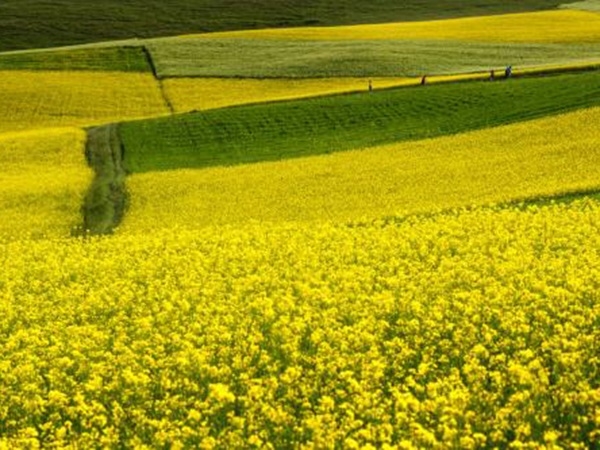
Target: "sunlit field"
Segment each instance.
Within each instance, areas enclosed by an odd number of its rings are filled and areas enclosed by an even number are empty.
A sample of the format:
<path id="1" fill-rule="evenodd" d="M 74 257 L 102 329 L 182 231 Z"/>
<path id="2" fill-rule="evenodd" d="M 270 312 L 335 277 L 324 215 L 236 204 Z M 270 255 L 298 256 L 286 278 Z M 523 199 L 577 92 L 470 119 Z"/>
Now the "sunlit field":
<path id="1" fill-rule="evenodd" d="M 81 209 L 83 198 L 92 178 L 92 171 L 87 166 L 84 155 L 85 134 L 82 130 L 67 128 L 28 132 L 0 134 L 0 217 L 0 240 L 13 239 L 22 237 L 53 238 L 69 236 L 71 230 L 81 225 Z"/>
<path id="2" fill-rule="evenodd" d="M 346 224 L 221 227 L 196 231 L 172 230 L 100 238 L 0 244 L 0 280 L 1 386 L 5 407 L 0 411 L 1 443 L 8 448 L 43 446 L 169 446 L 173 448 L 330 448 L 506 447 L 510 446 L 591 448 L 600 437 L 598 367 L 600 262 L 598 258 L 600 206 L 596 200 L 585 199 L 566 204 L 454 212 L 426 217 Z"/>
<path id="3" fill-rule="evenodd" d="M 61 72 L 47 71 L 0 71 L 0 128 L 0 132 L 63 126 L 87 126 L 95 124 L 166 114 L 168 110 L 152 75 L 135 73 L 66 71 Z"/>
<path id="4" fill-rule="evenodd" d="M 442 138 L 396 144 L 328 155 L 226 168 L 221 167 L 198 170 L 187 169 L 135 174 L 128 179 L 128 188 L 131 195 L 130 209 L 122 227 L 123 232 L 142 231 L 179 226 L 196 227 L 258 221 L 278 222 L 285 221 L 354 220 L 364 217 L 373 218 L 400 213 L 426 212 L 451 207 L 496 202 L 539 196 L 549 196 L 573 191 L 600 189 L 600 154 L 595 151 L 598 140 L 597 131 L 589 125 L 600 120 L 600 108 L 595 108 L 560 116 Z"/>
<path id="5" fill-rule="evenodd" d="M 452 19 L 441 21 L 405 22 L 371 25 L 358 25 L 352 26 L 274 29 L 214 33 L 190 36 L 209 39 L 231 37 L 247 39 L 256 38 L 264 39 L 349 40 L 364 40 L 375 39 L 379 40 L 402 39 L 462 40 L 473 42 L 537 43 L 567 43 L 600 42 L 600 14 L 588 11 L 566 10 L 527 13 Z"/>
<path id="6" fill-rule="evenodd" d="M 404 78 L 334 78 L 312 79 L 262 79 L 208 78 L 173 78 L 164 80 L 165 91 L 176 112 L 185 112 L 223 107 L 240 104 L 264 102 L 309 97 L 345 92 L 362 91 L 369 91 L 369 80 L 373 89 L 380 89 L 394 86 L 415 85 L 420 81 L 414 79 Z"/>
<path id="7" fill-rule="evenodd" d="M 24 49 L 0 54 L 0 450 L 59 449 L 449 449 L 600 449 L 600 67 L 600 1 L 522 0 L 516 2 L 439 0 L 307 1 L 135 0 L 63 0 L 59 2 L 4 0 L 0 9 L 0 49 Z"/>

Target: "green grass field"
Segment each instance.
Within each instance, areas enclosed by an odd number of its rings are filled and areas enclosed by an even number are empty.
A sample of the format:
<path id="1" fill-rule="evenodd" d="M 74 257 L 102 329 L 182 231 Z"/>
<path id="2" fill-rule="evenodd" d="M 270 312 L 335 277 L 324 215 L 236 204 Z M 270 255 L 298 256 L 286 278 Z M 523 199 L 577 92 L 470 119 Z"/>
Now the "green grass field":
<path id="1" fill-rule="evenodd" d="M 514 122 L 600 104 L 600 72 L 590 72 L 549 77 L 510 80 L 506 81 L 460 83 L 378 91 L 371 93 L 336 96 L 305 100 L 221 109 L 164 118 L 122 124 L 121 133 L 125 148 L 125 168 L 132 172 L 141 172 L 179 168 L 224 165 L 283 159 L 360 148 L 398 141 L 422 139 Z"/>
<path id="2" fill-rule="evenodd" d="M 0 70 L 83 70 L 106 71 L 122 71 L 143 72 L 151 70 L 142 47 L 132 47 L 107 47 L 32 52 L 24 52 L 0 54 Z"/>
<path id="3" fill-rule="evenodd" d="M 330 0 L 306 0 L 301 2 L 290 0 L 258 0 L 250 2 L 243 0 L 171 0 L 167 2 L 156 0 L 100 0 L 93 2 L 77 0 L 57 0 L 50 2 L 42 0 L 5 0 L 0 5 L 0 51 L 18 49 L 50 47 L 137 37 L 156 37 L 198 32 L 308 25 L 329 25 L 399 21 L 408 21 L 550 9 L 567 2 L 563 0 L 524 0 L 505 2 L 494 0 L 480 0 L 476 2 L 463 2 L 459 0 L 405 0 L 401 2 L 390 0 L 374 0 L 367 2 L 355 0 L 334 1 Z"/>
<path id="4" fill-rule="evenodd" d="M 585 10 L 590 11 L 600 11 L 600 0 L 585 0 L 581 1 L 577 1 L 572 3 L 568 3 L 564 5 L 561 5 L 562 8 L 575 9 Z"/>
<path id="5" fill-rule="evenodd" d="M 511 64 L 517 66 L 527 66 L 564 63 L 600 59 L 600 44 L 576 45 L 540 44 L 474 43 L 459 41 L 406 40 L 332 41 L 233 39 L 184 39 L 159 40 L 149 46 L 160 76 L 257 77 L 289 77 L 300 78 L 321 77 L 416 76 L 424 74 L 442 74 L 468 72 L 498 68 Z"/>

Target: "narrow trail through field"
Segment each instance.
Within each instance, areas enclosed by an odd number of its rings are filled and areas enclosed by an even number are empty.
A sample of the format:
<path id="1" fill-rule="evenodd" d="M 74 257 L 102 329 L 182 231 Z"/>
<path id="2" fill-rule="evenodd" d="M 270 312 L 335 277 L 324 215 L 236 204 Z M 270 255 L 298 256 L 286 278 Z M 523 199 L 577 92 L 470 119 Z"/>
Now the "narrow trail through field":
<path id="1" fill-rule="evenodd" d="M 123 158 L 123 150 L 118 133 L 118 128 L 115 124 L 87 129 L 86 157 L 90 166 L 95 171 L 95 176 L 85 198 L 82 209 L 83 217 L 83 229 L 87 233 L 94 235 L 111 233 L 122 220 L 126 210 L 128 199 L 125 183 L 126 174 L 122 166 Z"/>
<path id="2" fill-rule="evenodd" d="M 189 158 L 197 158 L 207 151 L 211 154 L 201 158 L 193 167 L 249 163 L 282 158 L 306 156 L 306 143 L 298 133 L 297 125 L 304 123 L 297 116 L 299 108 L 308 108 L 307 116 L 302 119 L 307 120 L 316 112 L 309 101 L 287 100 L 279 106 L 262 104 L 266 108 L 260 122 L 261 128 L 247 136 L 246 122 L 254 123 L 255 107 L 236 107 L 191 114 L 173 114 L 156 122 L 152 120 L 116 123 L 89 129 L 86 151 L 89 164 L 97 173 L 82 206 L 84 229 L 91 234 L 110 234 L 122 221 L 127 209 L 128 196 L 125 184 L 128 172 L 146 172 L 134 163 L 141 158 L 151 165 L 156 165 L 166 158 L 171 166 L 162 169 L 189 167 Z M 569 80 L 559 81 L 565 75 L 545 80 L 540 79 L 541 84 L 560 82 L 570 100 L 560 108 L 539 99 L 531 79 L 537 74 L 523 74 L 524 80 L 515 80 L 515 84 L 477 83 L 464 82 L 472 80 L 457 79 L 457 83 L 447 82 L 443 84 L 460 84 L 465 87 L 479 85 L 491 88 L 508 87 L 509 99 L 516 96 L 519 100 L 508 113 L 482 122 L 476 128 L 495 126 L 587 107 L 598 102 L 589 100 L 598 96 L 597 75 L 591 74 L 578 79 L 577 91 L 583 90 L 576 96 L 566 87 L 573 86 Z M 417 140 L 431 136 L 431 126 L 421 120 L 423 111 L 395 111 L 399 106 L 415 102 L 397 101 L 396 96 L 402 92 L 413 92 L 420 98 L 416 103 L 427 109 L 433 104 L 437 109 L 452 110 L 454 115 L 467 114 L 459 129 L 446 126 L 444 122 L 433 127 L 436 135 L 455 134 L 474 128 L 473 121 L 479 123 L 470 111 L 475 108 L 475 99 L 481 98 L 485 105 L 507 104 L 497 93 L 486 101 L 483 94 L 489 89 L 477 89 L 466 96 L 469 101 L 465 103 L 457 100 L 465 97 L 465 93 L 461 91 L 455 95 L 435 95 L 428 89 L 406 87 L 391 90 L 394 116 L 416 115 L 417 124 L 391 123 L 391 129 L 396 130 L 392 140 Z M 329 142 L 326 153 L 331 152 L 337 142 L 345 136 L 355 149 L 376 145 L 381 136 L 381 115 L 387 110 L 379 108 L 371 108 L 358 115 L 365 100 L 368 105 L 377 99 L 372 95 L 357 95 L 338 94 L 326 96 L 326 121 L 321 125 L 328 130 Z M 365 129 L 374 135 L 364 142 L 364 135 L 356 143 L 348 138 L 357 137 L 347 131 L 361 128 L 356 123 L 369 125 Z M 284 152 L 281 133 L 293 135 L 292 144 L 300 144 L 305 152 L 293 151 L 295 147 Z M 340 112 L 340 107 L 350 108 L 352 121 L 346 123 L 345 117 L 337 117 L 332 111 Z M 224 146 L 234 145 L 239 140 L 243 146 L 230 155 Z M 278 149 L 275 155 L 264 155 L 264 149 L 270 146 Z M 147 146 L 161 148 L 160 152 L 145 154 Z M 533 95 L 539 100 L 530 105 L 520 93 L 527 97 Z M 409 136 L 398 136 L 398 130 L 412 130 Z M 296 113 L 287 116 L 283 112 L 290 108 Z M 215 145 L 207 145 L 207 139 L 212 136 Z M 322 121 L 313 122 L 313 128 L 319 125 Z M 576 196 L 585 195 L 590 193 L 572 193 Z M 184 148 L 173 148 L 174 142 Z M 549 92 L 549 87 L 543 87 L 542 92 Z M 426 125 L 426 132 L 417 132 Z M 304 129 L 302 136 L 312 131 Z M 314 146 L 314 138 L 308 143 Z M 319 151 L 313 149 L 313 153 L 324 153 Z M 154 124 L 164 124 L 157 128 Z M 159 77 L 154 76 L 160 84 Z"/>

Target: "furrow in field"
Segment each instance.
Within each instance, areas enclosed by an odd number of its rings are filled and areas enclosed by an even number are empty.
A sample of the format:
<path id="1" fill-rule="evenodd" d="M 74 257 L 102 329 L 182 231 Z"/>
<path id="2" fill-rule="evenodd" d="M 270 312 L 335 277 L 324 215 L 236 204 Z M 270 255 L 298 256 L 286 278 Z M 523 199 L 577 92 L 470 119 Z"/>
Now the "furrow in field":
<path id="1" fill-rule="evenodd" d="M 91 129 L 87 131 L 86 154 L 89 165 L 93 168 L 95 175 L 94 179 L 89 188 L 82 207 L 83 217 L 83 232 L 96 235 L 111 233 L 116 226 L 122 221 L 127 205 L 128 197 L 125 182 L 125 172 L 122 166 L 123 156 L 121 143 L 116 124 Z"/>

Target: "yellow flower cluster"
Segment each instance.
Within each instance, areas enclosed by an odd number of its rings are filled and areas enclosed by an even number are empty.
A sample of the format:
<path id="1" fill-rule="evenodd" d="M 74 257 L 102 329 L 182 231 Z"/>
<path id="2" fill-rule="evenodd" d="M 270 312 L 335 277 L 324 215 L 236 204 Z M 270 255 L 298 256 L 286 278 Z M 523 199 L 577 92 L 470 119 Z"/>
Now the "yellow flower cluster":
<path id="1" fill-rule="evenodd" d="M 0 238 L 24 236 L 47 237 L 68 237 L 70 229 L 81 224 L 82 218 L 80 212 L 84 196 L 92 179 L 92 171 L 87 166 L 84 155 L 85 131 L 73 128 L 62 128 L 34 131 L 0 134 Z"/>
<path id="2" fill-rule="evenodd" d="M 47 127 L 72 126 L 86 126 L 123 120 L 167 114 L 168 110 L 165 104 L 157 84 L 152 75 L 146 74 L 111 72 L 68 72 L 18 71 L 0 71 L 0 105 L 0 133 L 4 132 Z"/>
<path id="3" fill-rule="evenodd" d="M 308 79 L 246 79 L 224 78 L 177 78 L 167 79 L 163 81 L 165 92 L 177 112 L 186 112 L 194 110 L 202 110 L 240 104 L 301 98 L 338 93 L 368 90 L 370 79 L 374 88 L 385 88 L 395 86 L 415 85 L 419 82 L 410 78 L 377 78 L 330 78 Z"/>
<path id="4" fill-rule="evenodd" d="M 430 21 L 327 27 L 310 27 L 223 32 L 187 36 L 187 38 L 236 38 L 329 40 L 410 39 L 459 40 L 479 42 L 560 43 L 600 43 L 600 16 L 597 12 L 570 10 L 548 11 L 452 19 Z"/>
<path id="5" fill-rule="evenodd" d="M 600 325 L 600 253 L 600 201 L 585 199 L 566 204 L 498 209 L 488 208 L 343 225 L 255 225 L 123 235 L 86 239 L 0 242 L 0 448 L 323 448 L 403 449 L 416 448 L 592 448 L 600 441 Z"/>
<path id="6" fill-rule="evenodd" d="M 300 79 L 266 78 L 262 79 L 242 78 L 227 78 L 194 77 L 190 78 L 168 78 L 162 81 L 165 94 L 173 106 L 176 113 L 182 113 L 245 104 L 304 98 L 341 93 L 368 91 L 370 81 L 373 89 L 378 89 L 403 86 L 418 86 L 421 82 L 421 77 L 404 78 L 384 77 L 362 78 L 336 78 Z M 512 73 L 516 75 L 534 75 L 547 72 L 564 72 L 597 69 L 600 65 L 600 60 L 591 60 L 587 62 L 576 63 L 540 65 L 519 68 Z M 432 84 L 462 81 L 489 80 L 489 71 L 450 75 L 435 75 L 427 77 L 427 83 Z M 498 66 L 498 70 L 504 69 Z"/>
<path id="7" fill-rule="evenodd" d="M 600 188 L 600 153 L 596 151 L 599 132 L 589 124 L 600 123 L 600 107 L 557 116 L 452 136 L 321 156 L 231 167 L 135 174 L 128 178 L 127 184 L 131 195 L 131 206 L 122 226 L 123 230 L 151 231 L 156 228 L 178 226 L 199 226 L 242 223 L 252 220 L 277 222 L 287 221 L 352 220 L 360 218 L 429 211 L 445 208 L 500 202 L 521 198 Z"/>

